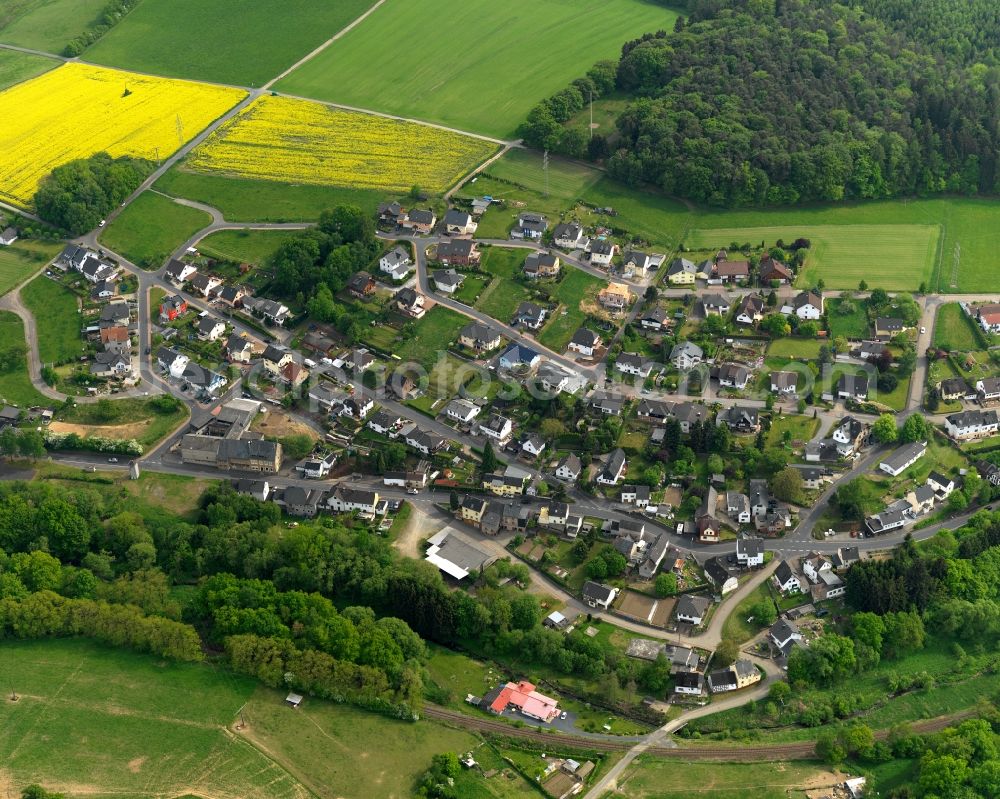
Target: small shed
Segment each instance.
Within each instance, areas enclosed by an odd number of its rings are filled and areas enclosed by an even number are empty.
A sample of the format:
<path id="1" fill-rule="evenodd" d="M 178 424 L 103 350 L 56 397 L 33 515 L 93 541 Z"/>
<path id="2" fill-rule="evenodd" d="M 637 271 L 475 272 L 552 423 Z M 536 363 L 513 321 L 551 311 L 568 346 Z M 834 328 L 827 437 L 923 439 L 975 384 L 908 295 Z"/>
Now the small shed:
<path id="1" fill-rule="evenodd" d="M 302 701 L 303 701 L 303 697 L 301 695 L 294 693 L 289 693 L 286 698 L 285 701 L 286 704 L 293 708 L 298 708 Z"/>

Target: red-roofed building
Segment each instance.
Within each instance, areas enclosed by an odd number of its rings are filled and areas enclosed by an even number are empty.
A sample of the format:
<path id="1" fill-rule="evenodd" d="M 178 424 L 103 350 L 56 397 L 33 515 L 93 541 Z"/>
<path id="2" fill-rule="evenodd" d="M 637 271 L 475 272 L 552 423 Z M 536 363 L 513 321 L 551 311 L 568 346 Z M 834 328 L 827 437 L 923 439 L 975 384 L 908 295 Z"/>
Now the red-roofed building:
<path id="1" fill-rule="evenodd" d="M 989 333 L 1000 333 L 1000 304 L 986 304 L 978 308 L 978 319 L 980 324 L 985 331 Z"/>
<path id="2" fill-rule="evenodd" d="M 536 691 L 532 683 L 525 681 L 520 681 L 516 683 L 510 682 L 494 689 L 483 698 L 481 706 L 489 712 L 499 715 L 511 707 L 515 708 L 524 716 L 548 723 L 559 715 L 557 701 Z"/>

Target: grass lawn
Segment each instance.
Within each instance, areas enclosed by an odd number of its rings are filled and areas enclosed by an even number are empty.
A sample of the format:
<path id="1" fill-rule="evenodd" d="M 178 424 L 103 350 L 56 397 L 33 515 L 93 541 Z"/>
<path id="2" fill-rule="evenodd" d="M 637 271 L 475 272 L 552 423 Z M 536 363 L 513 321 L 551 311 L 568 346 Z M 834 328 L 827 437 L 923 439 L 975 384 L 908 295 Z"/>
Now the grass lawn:
<path id="1" fill-rule="evenodd" d="M 72 407 L 60 410 L 57 415 L 57 420 L 68 424 L 107 429 L 98 432 L 113 437 L 113 427 L 122 427 L 123 437 L 136 439 L 147 449 L 177 427 L 187 416 L 187 408 L 181 404 L 172 411 L 160 412 L 153 405 L 157 398 L 124 398 L 110 401 L 110 405 L 103 403 L 78 404 Z"/>
<path id="2" fill-rule="evenodd" d="M 82 33 L 99 18 L 107 5 L 106 0 L 20 0 L 20 2 L 8 2 L 0 5 L 0 41 L 20 46 L 59 54 L 71 40 Z"/>
<path id="3" fill-rule="evenodd" d="M 870 333 L 869 322 L 862 303 L 856 300 L 848 300 L 837 298 L 832 298 L 826 301 L 826 306 L 831 338 L 843 336 L 849 339 L 859 339 L 867 337 Z M 843 303 L 851 303 L 847 307 L 853 309 L 848 313 L 841 313 L 840 310 Z"/>
<path id="4" fill-rule="evenodd" d="M 474 274 L 467 274 L 461 286 L 456 290 L 452 296 L 453 299 L 471 306 L 475 305 L 476 301 L 485 288 L 493 282 L 490 278 Z"/>
<path id="5" fill-rule="evenodd" d="M 411 323 L 413 333 L 395 346 L 395 353 L 404 361 L 417 361 L 428 369 L 435 364 L 438 358 L 438 353 L 446 350 L 447 346 L 457 338 L 459 330 L 469 321 L 467 317 L 441 305 L 436 305 L 427 312 L 422 319 Z"/>
<path id="6" fill-rule="evenodd" d="M 489 174 L 503 180 L 511 181 L 539 193 L 546 193 L 546 187 L 550 195 L 566 199 L 575 199 L 580 197 L 602 177 L 603 173 L 599 170 L 584 164 L 556 157 L 549 157 L 548 181 L 546 185 L 542 154 L 535 150 L 513 149 L 488 168 Z"/>
<path id="7" fill-rule="evenodd" d="M 479 298 L 475 307 L 504 324 L 509 324 L 519 304 L 530 297 L 529 290 L 523 285 L 515 281 L 513 277 L 520 272 L 525 256 L 525 250 L 492 247 L 484 253 L 481 264 L 481 268 L 497 276 L 497 277 Z"/>
<path id="8" fill-rule="evenodd" d="M 296 235 L 295 231 L 273 230 L 224 230 L 211 234 L 196 245 L 201 253 L 213 258 L 243 263 L 260 264 L 267 260 L 284 241 Z"/>
<path id="9" fill-rule="evenodd" d="M 255 221 L 270 222 L 315 221 L 323 211 L 339 204 L 352 204 L 372 212 L 387 198 L 384 192 L 369 190 L 264 181 L 198 173 L 185 169 L 183 162 L 167 172 L 155 184 L 156 189 L 170 195 L 199 201 L 219 209 L 228 221 Z"/>
<path id="10" fill-rule="evenodd" d="M 556 288 L 556 296 L 560 303 L 560 309 L 545 325 L 538 338 L 542 344 L 556 352 L 562 352 L 575 332 L 585 320 L 586 316 L 580 307 L 582 300 L 589 295 L 594 295 L 605 283 L 589 274 L 572 267 L 567 267 L 567 272 Z"/>
<path id="11" fill-rule="evenodd" d="M 933 345 L 938 348 L 950 351 L 972 351 L 980 348 L 980 343 L 970 319 L 962 310 L 958 302 L 942 304 L 938 309 L 933 334 Z"/>
<path id="12" fill-rule="evenodd" d="M 590 132 L 591 118 L 593 119 L 594 129 L 597 133 L 614 140 L 619 136 L 616 126 L 617 119 L 630 103 L 630 99 L 626 96 L 615 92 L 594 100 L 592 106 L 592 116 L 589 104 L 568 121 L 564 123 L 564 127 L 580 130 L 589 136 Z"/>
<path id="13" fill-rule="evenodd" d="M 441 689 L 448 692 L 450 698 L 442 704 L 460 710 L 465 710 L 469 707 L 464 700 L 469 693 L 480 696 L 496 686 L 499 678 L 488 666 L 467 656 L 439 646 L 429 644 L 430 657 L 427 664 L 427 671 L 432 681 Z"/>
<path id="14" fill-rule="evenodd" d="M 889 290 L 915 290 L 922 281 L 930 282 L 934 267 L 938 244 L 939 228 L 932 225 L 860 225 L 850 226 L 819 225 L 771 227 L 698 229 L 690 230 L 685 242 L 691 248 L 702 249 L 726 246 L 732 242 L 766 242 L 770 247 L 778 239 L 789 241 L 803 236 L 813 243 L 795 284 L 801 287 L 813 286 L 821 277 L 828 288 L 841 289 L 855 288 L 862 279 Z M 873 277 L 873 262 L 878 262 L 877 279 Z"/>
<path id="15" fill-rule="evenodd" d="M 162 265 L 173 251 L 198 231 L 211 223 L 211 217 L 203 211 L 178 204 L 168 198 L 147 190 L 122 212 L 100 235 L 100 241 L 106 246 L 127 258 L 142 268 L 154 270 Z"/>
<path id="16" fill-rule="evenodd" d="M 86 53 L 87 61 L 161 75 L 255 87 L 266 83 L 342 29 L 372 5 L 371 0 L 259 0 L 240 4 L 236 14 L 231 0 L 145 0 Z M 153 40 L 163 41 L 165 46 L 149 47 Z"/>
<path id="17" fill-rule="evenodd" d="M 681 762 L 640 756 L 619 781 L 619 789 L 609 794 L 610 799 L 687 799 L 694 795 L 701 795 L 715 799 L 743 799 L 749 795 L 759 799 L 784 799 L 804 795 L 798 788 L 835 785 L 843 780 L 824 766 L 806 762 L 732 764 L 724 763 Z"/>
<path id="18" fill-rule="evenodd" d="M 23 282 L 47 263 L 61 250 L 63 245 L 32 240 L 18 240 L 12 245 L 0 248 L 0 295 L 5 294 L 13 288 Z"/>
<path id="19" fill-rule="evenodd" d="M 25 407 L 35 405 L 47 405 L 51 401 L 35 389 L 30 380 L 27 368 L 26 354 L 15 367 L 7 371 L 0 371 L 0 402 Z M 14 347 L 25 348 L 25 335 L 22 320 L 12 312 L 0 310 L 0 341 L 4 349 Z"/>
<path id="20" fill-rule="evenodd" d="M 819 425 L 819 420 L 811 416 L 793 415 L 789 414 L 780 416 L 774 416 L 766 440 L 766 446 L 777 446 L 781 445 L 786 431 L 790 431 L 792 435 L 792 440 L 807 441 L 812 439 Z"/>
<path id="21" fill-rule="evenodd" d="M 7 50 L 1 50 L 0 55 L 0 90 L 4 89 L 45 72 L 59 65 L 58 61 L 30 54 Z M 0 31 L 0 39 L 4 32 Z"/>
<path id="22" fill-rule="evenodd" d="M 0 669 L 0 679 L 21 694 L 20 702 L 0 702 L 0 754 L 8 780 L 19 787 L 35 781 L 53 790 L 78 795 L 120 794 L 124 796 L 175 796 L 186 792 L 204 796 L 239 796 L 251 799 L 305 799 L 309 791 L 284 767 L 226 730 L 242 705 L 254 694 L 255 682 L 199 664 L 176 664 L 156 658 L 104 647 L 79 639 L 34 642 L 4 641 Z M 255 704 L 271 703 L 293 720 L 277 694 L 255 695 Z"/>
<path id="23" fill-rule="evenodd" d="M 693 215 L 682 202 L 657 194 L 630 188 L 609 178 L 604 177 L 583 194 L 586 201 L 600 207 L 611 207 L 617 214 L 612 218 L 603 217 L 605 224 L 611 224 L 642 238 L 667 254 L 682 242 L 686 229 L 694 223 Z"/>
<path id="24" fill-rule="evenodd" d="M 39 356 L 42 363 L 59 363 L 78 357 L 84 348 L 81 338 L 81 322 L 78 297 L 61 285 L 42 275 L 25 286 L 20 292 L 22 299 L 37 321 Z"/>
<path id="25" fill-rule="evenodd" d="M 217 481 L 183 475 L 149 472 L 142 472 L 138 480 L 127 480 L 123 485 L 128 492 L 143 502 L 160 507 L 180 516 L 186 516 L 196 510 L 199 496 Z"/>
<path id="26" fill-rule="evenodd" d="M 766 354 L 767 358 L 779 358 L 809 360 L 817 359 L 822 342 L 816 339 L 795 338 L 785 337 L 773 341 L 768 345 Z"/>
<path id="27" fill-rule="evenodd" d="M 759 603 L 763 600 L 771 600 L 766 583 L 757 587 L 732 610 L 724 623 L 722 634 L 723 639 L 731 639 L 741 644 L 751 638 L 760 631 L 761 627 L 753 622 L 748 622 L 751 607 Z"/>
<path id="28" fill-rule="evenodd" d="M 677 13 L 659 5 L 628 0 L 580 0 L 571 4 L 514 0 L 499 4 L 485 0 L 473 0 L 459 5 L 443 0 L 425 0 L 421 3 L 389 0 L 362 23 L 276 85 L 278 91 L 442 123 L 459 128 L 500 137 L 511 137 L 532 106 L 586 72 L 595 61 L 619 56 L 621 42 L 651 30 L 672 29 Z M 405 69 L 397 71 L 389 82 L 372 64 L 397 61 L 400 36 L 408 40 Z M 521 65 L 531 63 L 532 80 L 525 82 Z"/>

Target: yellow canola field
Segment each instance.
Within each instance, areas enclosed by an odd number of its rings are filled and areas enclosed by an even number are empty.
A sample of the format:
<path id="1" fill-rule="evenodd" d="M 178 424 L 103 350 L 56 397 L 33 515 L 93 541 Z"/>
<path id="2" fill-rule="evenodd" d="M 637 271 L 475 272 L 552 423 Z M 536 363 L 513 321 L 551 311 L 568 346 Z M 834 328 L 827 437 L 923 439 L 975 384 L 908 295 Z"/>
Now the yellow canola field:
<path id="1" fill-rule="evenodd" d="M 214 133 L 190 155 L 186 166 L 192 170 L 270 181 L 397 191 L 417 185 L 431 191 L 443 191 L 498 148 L 493 143 L 424 125 L 327 107 L 318 103 L 264 95 Z"/>
<path id="2" fill-rule="evenodd" d="M 41 179 L 60 165 L 104 151 L 115 157 L 125 155 L 153 160 L 166 158 L 241 100 L 245 91 L 180 80 L 151 77 L 76 63 L 70 63 L 0 93 L 0 197 L 24 207 L 29 204 Z"/>

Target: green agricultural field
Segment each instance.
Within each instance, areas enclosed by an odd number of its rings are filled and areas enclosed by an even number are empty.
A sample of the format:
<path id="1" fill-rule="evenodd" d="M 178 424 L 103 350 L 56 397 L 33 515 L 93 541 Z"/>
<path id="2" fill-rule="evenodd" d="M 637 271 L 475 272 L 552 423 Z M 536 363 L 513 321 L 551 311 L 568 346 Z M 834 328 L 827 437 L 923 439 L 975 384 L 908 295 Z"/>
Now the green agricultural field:
<path id="1" fill-rule="evenodd" d="M 0 5 L 0 42 L 60 54 L 68 43 L 87 29 L 98 19 L 107 5 L 107 0 L 8 0 Z"/>
<path id="2" fill-rule="evenodd" d="M 113 649 L 78 639 L 31 642 L 4 641 L 0 661 L 0 679 L 21 696 L 19 702 L 0 702 L 0 758 L 4 763 L 5 782 L 14 790 L 33 782 L 70 795 L 175 796 L 188 793 L 203 796 L 240 796 L 249 799 L 305 799 L 313 794 L 282 765 L 227 730 L 242 705 L 253 695 L 255 683 L 202 665 L 178 664 Z M 282 710 L 279 697 L 273 695 L 268 698 Z"/>
<path id="3" fill-rule="evenodd" d="M 645 240 L 663 252 L 669 253 L 683 241 L 685 230 L 694 224 L 693 214 L 683 203 L 658 194 L 630 188 L 605 176 L 584 193 L 584 200 L 598 207 L 608 207 L 614 210 L 615 217 L 597 217 L 604 224 L 611 224 Z"/>
<path id="4" fill-rule="evenodd" d="M 958 302 L 944 304 L 938 309 L 933 334 L 933 345 L 943 350 L 968 352 L 980 349 L 981 345 L 971 320 L 962 310 Z"/>
<path id="5" fill-rule="evenodd" d="M 254 87 L 262 85 L 282 72 L 342 29 L 372 5 L 371 0 L 257 0 L 234 7 L 231 0 L 144 0 L 130 14 L 86 53 L 87 60 L 99 64 L 161 75 Z M 165 46 L 151 47 L 150 41 L 163 41 Z"/>
<path id="6" fill-rule="evenodd" d="M 931 225 L 860 225 L 844 226 L 822 225 L 801 227 L 789 225 L 780 227 L 763 227 L 710 229 L 698 228 L 689 231 L 685 243 L 694 249 L 710 249 L 727 246 L 732 242 L 766 243 L 770 247 L 779 239 L 787 241 L 802 237 L 811 240 L 811 248 L 796 282 L 801 287 L 814 286 L 821 278 L 829 289 L 855 289 L 862 280 L 889 290 L 914 290 L 923 282 L 930 284 L 938 245 L 939 228 Z"/>
<path id="7" fill-rule="evenodd" d="M 295 235 L 295 231 L 273 230 L 225 230 L 214 233 L 203 239 L 197 245 L 199 252 L 213 258 L 243 263 L 260 264 L 266 261 L 284 241 Z"/>
<path id="8" fill-rule="evenodd" d="M 106 428 L 95 432 L 114 438 L 114 431 L 105 429 L 118 427 L 123 438 L 134 438 L 147 449 L 155 445 L 184 421 L 188 414 L 186 406 L 178 402 L 174 408 L 161 411 L 156 404 L 159 398 L 123 398 L 94 403 L 80 404 L 59 411 L 57 421 L 87 427 Z"/>
<path id="9" fill-rule="evenodd" d="M 28 374 L 24 327 L 21 318 L 9 311 L 0 311 L 0 349 L 5 353 L 14 348 L 18 348 L 23 354 L 19 360 L 12 361 L 7 369 L 0 369 L 0 402 L 24 407 L 46 404 L 50 401 L 33 387 Z M 13 359 L 5 358 L 5 362 Z"/>
<path id="10" fill-rule="evenodd" d="M 219 209 L 228 221 L 261 222 L 289 222 L 318 220 L 321 212 L 339 204 L 352 204 L 374 213 L 378 205 L 388 198 L 381 192 L 367 190 L 250 180 L 197 173 L 187 170 L 182 163 L 167 171 L 155 184 L 156 189 L 172 196 L 198 201 Z"/>
<path id="11" fill-rule="evenodd" d="M 63 363 L 79 356 L 84 348 L 81 338 L 81 321 L 78 297 L 58 283 L 44 276 L 39 276 L 21 289 L 20 296 L 37 321 L 37 335 L 40 361 L 47 364 Z"/>
<path id="12" fill-rule="evenodd" d="M 456 340 L 460 329 L 469 322 L 468 318 L 442 305 L 435 305 L 420 320 L 407 324 L 406 330 L 410 331 L 397 343 L 395 353 L 404 361 L 415 361 L 427 368 L 432 367 L 437 360 L 438 352 L 446 350 L 450 343 Z"/>
<path id="13" fill-rule="evenodd" d="M 870 328 L 864 304 L 860 301 L 835 298 L 826 300 L 825 307 L 829 323 L 831 337 L 843 336 L 849 339 L 860 339 L 869 336 Z M 840 312 L 844 308 L 849 309 L 849 313 Z M 844 303 L 850 303 L 849 307 Z"/>
<path id="14" fill-rule="evenodd" d="M 512 181 L 533 191 L 544 194 L 547 188 L 548 194 L 562 199 L 575 199 L 580 197 L 603 176 L 599 170 L 584 164 L 550 156 L 547 185 L 542 154 L 534 150 L 520 149 L 512 149 L 488 168 L 488 174 L 506 181 Z"/>
<path id="15" fill-rule="evenodd" d="M 0 91 L 16 84 L 37 76 L 59 65 L 58 61 L 30 54 L 7 50 L 0 50 Z"/>
<path id="16" fill-rule="evenodd" d="M 803 795 L 804 787 L 831 787 L 838 784 L 838 776 L 819 764 L 795 762 L 780 763 L 727 764 L 694 762 L 684 763 L 673 759 L 665 760 L 641 756 L 619 781 L 619 789 L 608 796 L 615 799 L 688 799 L 694 795 L 701 795 L 715 799 L 742 799 L 751 795 L 758 799 L 786 799 Z"/>
<path id="17" fill-rule="evenodd" d="M 162 266 L 171 253 L 199 230 L 211 224 L 211 217 L 203 211 L 178 204 L 166 197 L 151 191 L 145 191 L 100 233 L 100 242 L 142 268 L 154 270 Z"/>
<path id="18" fill-rule="evenodd" d="M 497 277 L 479 298 L 475 307 L 495 319 L 505 324 L 509 323 L 521 302 L 527 300 L 531 296 L 527 288 L 513 279 L 520 272 L 526 253 L 524 249 L 492 247 L 485 251 L 480 267 Z"/>
<path id="19" fill-rule="evenodd" d="M 62 245 L 30 240 L 19 239 L 12 245 L 0 248 L 0 295 L 5 294 L 16 286 L 22 283 L 46 264 L 60 251 Z"/>
<path id="20" fill-rule="evenodd" d="M 543 345 L 556 352 L 562 352 L 576 331 L 586 319 L 586 315 L 581 308 L 581 303 L 586 297 L 593 296 L 605 283 L 593 276 L 580 270 L 570 267 L 558 285 L 555 294 L 560 303 L 560 308 L 545 325 L 537 338 Z"/>
<path id="21" fill-rule="evenodd" d="M 678 13 L 657 4 L 632 0 L 582 0 L 570 4 L 553 0 L 508 0 L 504 3 L 476 0 L 458 4 L 444 0 L 388 0 L 357 27 L 276 85 L 278 91 L 436 122 L 498 137 L 511 137 L 532 106 L 584 74 L 596 60 L 618 57 L 622 42 L 646 32 L 672 28 Z M 391 80 L 372 64 L 396 64 Z M 399 48 L 401 40 L 408 42 L 401 61 Z"/>

